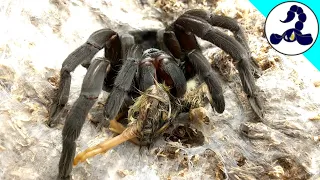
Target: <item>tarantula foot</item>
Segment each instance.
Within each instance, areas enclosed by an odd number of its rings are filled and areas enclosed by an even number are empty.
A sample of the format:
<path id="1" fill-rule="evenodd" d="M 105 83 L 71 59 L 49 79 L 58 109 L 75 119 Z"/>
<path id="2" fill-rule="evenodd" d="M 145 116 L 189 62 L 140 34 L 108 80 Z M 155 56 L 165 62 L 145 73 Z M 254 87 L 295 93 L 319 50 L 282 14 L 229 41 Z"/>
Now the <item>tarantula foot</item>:
<path id="1" fill-rule="evenodd" d="M 47 123 L 49 127 L 55 127 L 58 123 L 61 118 L 61 116 L 62 116 L 64 112 L 63 110 L 64 106 L 60 105 L 56 103 L 52 105 L 49 111 L 49 119 Z"/>
<path id="2" fill-rule="evenodd" d="M 260 100 L 259 97 L 255 96 L 250 97 L 249 95 L 248 97 L 249 102 L 251 106 L 251 107 L 255 113 L 259 118 L 261 121 L 264 117 L 263 108 Z"/>
<path id="3" fill-rule="evenodd" d="M 262 70 L 261 70 L 259 65 L 256 60 L 252 57 L 251 56 L 251 60 L 250 62 L 253 75 L 255 78 L 260 78 L 262 75 Z"/>
<path id="4" fill-rule="evenodd" d="M 124 142 L 136 137 L 137 132 L 137 128 L 134 126 L 133 126 L 126 129 L 119 135 L 111 139 L 109 139 L 95 146 L 91 147 L 80 153 L 74 158 L 73 164 L 75 167 L 78 163 L 83 162 L 87 159 L 91 157 L 95 156 L 99 154 L 105 153 L 109 150 L 118 145 Z"/>
<path id="5" fill-rule="evenodd" d="M 69 176 L 63 177 L 58 176 L 56 179 L 57 180 L 71 180 L 72 178 L 70 175 Z"/>

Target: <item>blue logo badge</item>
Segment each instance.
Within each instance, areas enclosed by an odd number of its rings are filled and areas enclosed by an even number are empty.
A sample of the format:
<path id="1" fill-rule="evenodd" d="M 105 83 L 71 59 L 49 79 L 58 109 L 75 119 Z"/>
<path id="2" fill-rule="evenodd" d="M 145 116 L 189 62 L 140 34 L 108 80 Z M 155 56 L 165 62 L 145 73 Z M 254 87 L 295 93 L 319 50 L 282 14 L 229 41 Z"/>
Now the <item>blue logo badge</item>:
<path id="1" fill-rule="evenodd" d="M 318 22 L 316 17 L 312 10 L 304 4 L 297 2 L 285 2 L 275 7 L 269 14 L 266 21 L 265 30 L 266 35 L 269 42 L 271 46 L 279 52 L 288 55 L 297 55 L 302 53 L 306 51 L 311 48 L 315 41 L 317 37 L 318 33 Z"/>

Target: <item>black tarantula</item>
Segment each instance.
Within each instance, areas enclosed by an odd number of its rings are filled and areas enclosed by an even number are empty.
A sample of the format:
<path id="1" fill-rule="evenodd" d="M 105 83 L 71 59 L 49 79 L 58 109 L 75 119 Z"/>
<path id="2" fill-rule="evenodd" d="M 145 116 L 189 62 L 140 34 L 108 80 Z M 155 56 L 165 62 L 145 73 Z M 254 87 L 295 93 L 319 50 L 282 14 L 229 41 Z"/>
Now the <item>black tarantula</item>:
<path id="1" fill-rule="evenodd" d="M 59 179 L 70 179 L 73 159 L 75 155 L 76 146 L 75 142 L 79 135 L 89 111 L 96 101 L 102 89 L 110 93 L 105 104 L 104 112 L 105 122 L 114 119 L 123 108 L 129 105 L 132 98 L 139 96 L 139 92 L 144 92 L 157 81 L 165 84 L 171 88 L 170 93 L 177 98 L 183 97 L 186 92 L 186 82 L 197 74 L 206 84 L 212 99 L 210 102 L 214 110 L 221 114 L 225 109 L 225 102 L 222 88 L 216 74 L 210 64 L 201 51 L 195 36 L 210 42 L 221 48 L 232 57 L 239 73 L 244 91 L 247 95 L 249 101 L 254 112 L 262 119 L 263 111 L 256 93 L 254 74 L 260 70 L 257 65 L 251 57 L 249 48 L 243 30 L 234 19 L 224 16 L 214 15 L 203 10 L 189 10 L 176 19 L 172 24 L 163 30 L 154 30 L 132 31 L 124 34 L 120 34 L 110 29 L 102 29 L 91 34 L 87 41 L 68 56 L 62 65 L 59 88 L 50 110 L 49 126 L 56 124 L 60 113 L 68 100 L 71 81 L 71 72 L 80 64 L 88 69 L 84 78 L 80 95 L 67 115 L 62 134 L 63 147 L 59 165 Z M 224 28 L 232 31 L 235 37 L 230 37 L 213 26 Z M 104 48 L 106 57 L 100 57 L 91 61 L 95 54 Z"/>

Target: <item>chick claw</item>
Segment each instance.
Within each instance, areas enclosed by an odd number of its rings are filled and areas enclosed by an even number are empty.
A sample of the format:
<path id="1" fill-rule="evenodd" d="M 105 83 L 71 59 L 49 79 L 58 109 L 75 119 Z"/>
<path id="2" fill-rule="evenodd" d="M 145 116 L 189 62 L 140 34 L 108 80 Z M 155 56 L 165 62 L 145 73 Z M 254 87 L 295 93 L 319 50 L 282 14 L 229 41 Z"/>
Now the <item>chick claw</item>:
<path id="1" fill-rule="evenodd" d="M 74 158 L 73 165 L 76 166 L 79 162 L 83 162 L 87 159 L 96 155 L 104 153 L 116 146 L 124 142 L 136 137 L 138 135 L 136 135 L 138 130 L 137 129 L 135 126 L 130 126 L 132 127 L 129 127 L 119 135 L 111 139 L 109 139 L 93 147 L 91 147 L 80 153 Z"/>

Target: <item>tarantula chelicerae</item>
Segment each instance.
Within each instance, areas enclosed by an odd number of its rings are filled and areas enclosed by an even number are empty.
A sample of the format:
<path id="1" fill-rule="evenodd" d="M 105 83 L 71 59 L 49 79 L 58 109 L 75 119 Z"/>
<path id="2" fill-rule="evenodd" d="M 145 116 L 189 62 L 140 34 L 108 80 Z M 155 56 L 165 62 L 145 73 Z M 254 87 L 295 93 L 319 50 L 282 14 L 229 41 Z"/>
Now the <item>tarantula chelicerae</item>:
<path id="1" fill-rule="evenodd" d="M 263 111 L 256 93 L 256 87 L 253 74 L 259 71 L 258 66 L 251 57 L 249 48 L 243 30 L 234 19 L 224 16 L 214 15 L 203 10 L 188 10 L 164 30 L 152 30 L 136 31 L 120 34 L 110 29 L 102 29 L 95 32 L 90 36 L 86 43 L 79 47 L 66 58 L 62 65 L 59 88 L 50 110 L 49 126 L 53 125 L 57 122 L 58 116 L 68 100 L 71 81 L 70 73 L 80 64 L 88 69 L 83 81 L 80 95 L 68 114 L 66 120 L 62 134 L 63 138 L 63 147 L 59 165 L 59 178 L 70 178 L 73 159 L 75 155 L 76 145 L 75 141 L 79 136 L 86 117 L 99 95 L 102 89 L 110 92 L 106 102 L 104 112 L 105 122 L 114 119 L 120 111 L 132 103 L 132 98 L 139 96 L 139 92 L 143 92 L 153 85 L 155 81 L 162 82 L 171 88 L 170 93 L 177 98 L 183 97 L 186 92 L 186 82 L 197 75 L 206 83 L 212 99 L 210 102 L 213 108 L 219 113 L 224 113 L 225 103 L 221 86 L 217 76 L 202 53 L 195 36 L 202 38 L 218 46 L 232 57 L 237 68 L 242 82 L 243 89 L 247 96 L 252 108 L 257 115 L 262 119 Z M 234 37 L 228 36 L 213 26 L 221 27 L 233 31 Z M 104 48 L 106 57 L 101 57 L 91 61 L 95 54 Z"/>

